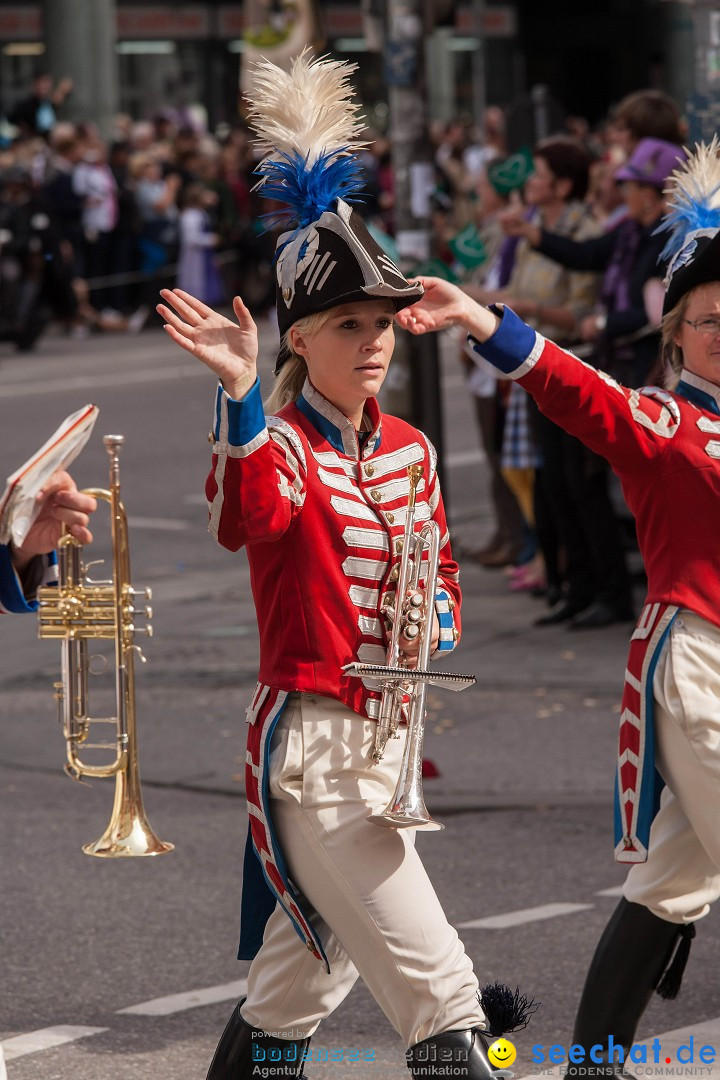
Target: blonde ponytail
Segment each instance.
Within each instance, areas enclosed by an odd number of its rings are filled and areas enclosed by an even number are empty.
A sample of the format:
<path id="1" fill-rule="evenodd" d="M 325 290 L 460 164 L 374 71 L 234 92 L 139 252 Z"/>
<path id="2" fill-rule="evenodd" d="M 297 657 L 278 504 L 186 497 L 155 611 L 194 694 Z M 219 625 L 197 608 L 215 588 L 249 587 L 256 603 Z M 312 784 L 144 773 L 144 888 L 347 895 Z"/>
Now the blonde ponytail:
<path id="1" fill-rule="evenodd" d="M 291 352 L 290 357 L 285 363 L 276 377 L 272 390 L 264 405 L 266 415 L 275 415 L 286 405 L 294 400 L 299 396 L 307 376 L 307 367 L 303 358 L 296 354 Z"/>
<path id="2" fill-rule="evenodd" d="M 274 415 L 299 396 L 308 375 L 308 371 L 305 359 L 293 351 L 290 339 L 290 329 L 283 336 L 280 349 L 286 351 L 289 358 L 283 365 L 276 379 L 272 390 L 264 404 L 265 414 Z M 314 313 L 296 321 L 291 329 L 295 328 L 304 336 L 312 336 L 325 324 L 334 313 L 335 307 L 324 311 Z"/>

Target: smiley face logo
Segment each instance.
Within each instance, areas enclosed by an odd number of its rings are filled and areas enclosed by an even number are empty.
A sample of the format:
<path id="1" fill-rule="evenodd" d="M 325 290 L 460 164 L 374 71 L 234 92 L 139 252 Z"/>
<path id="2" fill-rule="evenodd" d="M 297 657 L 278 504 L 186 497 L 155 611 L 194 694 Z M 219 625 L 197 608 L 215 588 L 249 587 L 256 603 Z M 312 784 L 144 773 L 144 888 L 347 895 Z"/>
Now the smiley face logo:
<path id="1" fill-rule="evenodd" d="M 490 1045 L 487 1052 L 490 1062 L 495 1066 L 499 1068 L 509 1067 L 515 1061 L 516 1055 L 516 1050 L 513 1044 L 504 1038 L 499 1038 Z"/>

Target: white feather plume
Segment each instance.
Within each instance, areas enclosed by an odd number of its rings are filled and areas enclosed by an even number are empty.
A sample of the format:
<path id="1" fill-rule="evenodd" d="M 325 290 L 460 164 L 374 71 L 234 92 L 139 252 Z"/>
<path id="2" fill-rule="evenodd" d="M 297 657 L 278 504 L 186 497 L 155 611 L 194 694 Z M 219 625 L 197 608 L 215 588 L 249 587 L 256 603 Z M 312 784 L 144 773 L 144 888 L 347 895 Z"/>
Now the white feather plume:
<path id="1" fill-rule="evenodd" d="M 678 257 L 699 234 L 716 231 L 720 226 L 720 141 L 716 134 L 709 144 L 699 143 L 685 162 L 673 172 L 667 191 L 669 211 L 664 220 L 662 229 L 669 232 L 670 236 L 662 253 L 663 258 L 670 259 L 669 276 L 679 267 Z"/>
<path id="2" fill-rule="evenodd" d="M 364 127 L 357 114 L 361 106 L 352 100 L 354 92 L 347 78 L 356 70 L 356 64 L 322 58 L 315 60 L 306 48 L 292 63 L 288 73 L 265 59 L 253 67 L 254 82 L 247 119 L 256 134 L 256 144 L 263 154 L 273 157 L 298 153 L 306 160 L 309 168 L 321 156 L 358 148 L 364 144 L 357 140 Z"/>

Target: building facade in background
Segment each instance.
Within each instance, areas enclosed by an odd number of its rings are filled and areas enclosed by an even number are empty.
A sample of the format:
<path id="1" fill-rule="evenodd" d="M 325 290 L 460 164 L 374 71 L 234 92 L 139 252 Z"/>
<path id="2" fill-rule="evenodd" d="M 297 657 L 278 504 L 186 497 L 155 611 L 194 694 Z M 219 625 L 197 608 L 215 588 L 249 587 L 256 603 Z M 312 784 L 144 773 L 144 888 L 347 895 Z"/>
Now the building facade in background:
<path id="1" fill-rule="evenodd" d="M 669 91 L 683 108 L 698 93 L 697 72 L 702 68 L 703 90 L 716 95 L 720 84 L 720 1 L 694 0 L 707 10 L 708 39 L 697 45 L 697 19 L 688 0 L 546 0 L 429 2 L 438 19 L 428 21 L 427 50 L 429 108 L 432 119 L 472 117 L 480 102 L 512 107 L 520 118 L 532 86 L 545 85 L 557 115 L 572 114 L 599 121 L 613 103 L 632 90 L 649 86 Z M 117 46 L 120 80 L 120 108 L 136 118 L 149 117 L 164 106 L 206 112 L 209 126 L 236 121 L 239 115 L 239 77 L 245 27 L 244 4 L 216 0 L 200 3 L 157 3 L 117 0 Z M 325 50 L 358 63 L 357 82 L 370 123 L 381 131 L 386 125 L 387 109 L 381 40 L 383 0 L 319 1 Z M 43 64 L 42 3 L 4 0 L 0 7 L 0 111 L 9 111 L 16 100 L 26 93 L 32 73 Z M 483 64 L 477 65 L 478 37 L 484 39 Z M 274 8 L 281 10 L 285 0 L 273 0 Z M 711 27 L 715 26 L 719 41 L 713 44 Z M 518 124 L 518 141 L 523 138 L 522 119 Z M 79 43 L 79 47 L 92 48 L 91 41 Z"/>

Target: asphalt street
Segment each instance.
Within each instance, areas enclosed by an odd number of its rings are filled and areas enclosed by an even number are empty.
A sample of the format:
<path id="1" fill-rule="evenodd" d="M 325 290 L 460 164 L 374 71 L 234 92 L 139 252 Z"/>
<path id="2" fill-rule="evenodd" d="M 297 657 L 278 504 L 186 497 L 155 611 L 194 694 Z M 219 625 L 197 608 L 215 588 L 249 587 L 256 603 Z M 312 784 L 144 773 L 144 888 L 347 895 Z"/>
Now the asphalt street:
<path id="1" fill-rule="evenodd" d="M 153 859 L 103 860 L 86 857 L 80 847 L 103 833 L 112 807 L 112 781 L 75 785 L 63 775 L 64 747 L 51 694 L 60 655 L 56 643 L 37 641 L 35 618 L 3 618 L 0 623 L 1 933 L 0 1032 L 11 1080 L 194 1080 L 202 1077 L 248 967 L 235 959 L 244 834 L 244 709 L 254 684 L 259 650 L 245 555 L 225 553 L 207 535 L 204 490 L 215 380 L 200 364 L 176 349 L 157 328 L 134 337 L 106 335 L 79 342 L 51 334 L 30 357 L 0 350 L 0 449 L 4 476 L 17 467 L 69 413 L 89 400 L 101 406 L 95 433 L 72 470 L 80 486 L 108 486 L 103 433 L 122 432 L 121 481 L 129 518 L 134 585 L 153 587 L 154 637 L 142 643 L 148 662 L 138 669 L 137 699 L 145 808 L 152 826 L 176 851 Z M 509 591 L 503 574 L 462 563 L 464 639 L 449 666 L 477 675 L 478 686 L 461 694 L 430 691 L 426 754 L 440 773 L 424 785 L 428 807 L 447 827 L 417 841 L 450 920 L 457 926 L 483 983 L 500 979 L 542 1002 L 528 1029 L 515 1035 L 517 1078 L 537 1070 L 531 1048 L 569 1043 L 574 1008 L 595 943 L 616 902 L 624 871 L 612 861 L 611 783 L 628 626 L 581 633 L 532 626 L 544 603 Z M 446 435 L 445 481 L 453 535 L 472 548 L 490 533 L 485 474 L 470 402 L 451 340 L 443 340 L 442 394 Z M 407 1075 L 398 1038 L 360 984 L 312 1040 L 316 1058 L 307 1069 L 310 1079 L 388 1080 Z M 720 1048 L 720 924 L 715 911 L 701 924 L 678 1001 L 654 1001 L 642 1022 L 641 1037 L 689 1028 Z M 95 517 L 94 559 L 110 555 L 107 515 L 102 507 Z M 261 325 L 263 382 L 267 386 L 275 339 L 271 326 Z M 99 712 L 111 698 L 110 681 L 99 675 L 95 687 Z M 674 1051 L 665 1076 L 678 1067 Z"/>

